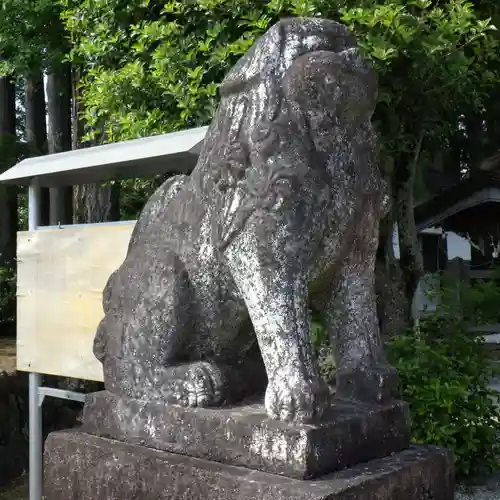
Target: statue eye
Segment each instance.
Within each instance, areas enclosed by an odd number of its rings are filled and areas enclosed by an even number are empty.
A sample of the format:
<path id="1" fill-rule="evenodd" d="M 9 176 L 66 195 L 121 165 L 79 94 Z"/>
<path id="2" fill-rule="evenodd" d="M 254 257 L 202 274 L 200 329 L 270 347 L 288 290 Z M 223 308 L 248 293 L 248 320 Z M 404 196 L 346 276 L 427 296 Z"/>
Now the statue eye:
<path id="1" fill-rule="evenodd" d="M 245 174 L 245 169 L 239 165 L 232 169 L 232 174 L 236 180 L 241 180 L 244 178 Z"/>
<path id="2" fill-rule="evenodd" d="M 224 180 L 222 180 L 216 184 L 218 189 L 221 193 L 225 193 L 228 190 L 229 186 L 228 182 Z"/>
<path id="3" fill-rule="evenodd" d="M 324 77 L 324 83 L 327 85 L 331 85 L 329 84 L 335 83 L 335 78 L 331 75 L 327 73 L 326 73 Z"/>

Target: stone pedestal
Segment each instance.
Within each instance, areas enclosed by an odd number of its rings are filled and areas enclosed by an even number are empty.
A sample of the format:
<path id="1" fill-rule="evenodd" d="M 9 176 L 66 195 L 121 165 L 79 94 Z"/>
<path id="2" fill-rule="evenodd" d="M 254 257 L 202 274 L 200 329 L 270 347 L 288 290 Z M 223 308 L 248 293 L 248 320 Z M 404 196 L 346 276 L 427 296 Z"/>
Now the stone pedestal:
<path id="1" fill-rule="evenodd" d="M 53 433 L 48 437 L 45 448 L 45 500 L 130 500 L 208 500 L 289 500 L 453 500 L 453 462 L 446 452 L 434 447 L 409 447 L 407 405 L 400 400 L 383 405 L 365 405 L 337 399 L 322 421 L 315 424 L 291 424 L 268 419 L 262 404 L 256 403 L 227 408 L 207 409 L 185 408 L 152 401 L 140 401 L 119 397 L 105 391 L 87 396 L 82 429 Z"/>
<path id="2" fill-rule="evenodd" d="M 432 447 L 416 447 L 311 481 L 301 480 L 157 450 L 90 435 L 79 431 L 53 432 L 47 439 L 45 449 L 45 486 L 44 495 L 47 500 L 273 500 L 454 500 L 452 459 L 442 450 Z"/>
<path id="3" fill-rule="evenodd" d="M 90 434 L 167 451 L 300 479 L 310 479 L 363 462 L 383 457 L 410 447 L 407 405 L 399 400 L 383 405 L 365 405 L 349 401 L 335 400 L 331 408 L 319 424 L 311 425 L 300 425 L 272 420 L 267 417 L 264 406 L 260 403 L 213 409 L 197 408 L 186 408 L 153 401 L 141 401 L 117 396 L 106 391 L 89 395 L 84 409 L 82 430 Z"/>

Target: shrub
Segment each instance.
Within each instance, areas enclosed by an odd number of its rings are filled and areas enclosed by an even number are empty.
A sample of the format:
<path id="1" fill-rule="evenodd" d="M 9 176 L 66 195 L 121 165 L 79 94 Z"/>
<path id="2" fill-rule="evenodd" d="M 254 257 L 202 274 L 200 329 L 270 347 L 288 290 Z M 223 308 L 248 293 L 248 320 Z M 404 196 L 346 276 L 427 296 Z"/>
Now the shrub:
<path id="1" fill-rule="evenodd" d="M 5 267 L 0 267 L 0 323 L 9 322 L 14 321 L 15 311 L 15 273 L 11 268 Z"/>
<path id="2" fill-rule="evenodd" d="M 387 347 L 390 361 L 398 370 L 401 381 L 401 397 L 410 404 L 412 437 L 415 442 L 439 445 L 454 451 L 456 461 L 456 472 L 458 477 L 491 472 L 498 467 L 499 446 L 497 429 L 500 416 L 500 412 L 495 402 L 495 392 L 487 388 L 493 371 L 485 353 L 482 339 L 473 337 L 468 331 L 468 324 L 459 317 L 440 311 L 424 318 L 418 328 L 409 331 L 390 340 Z"/>
<path id="3" fill-rule="evenodd" d="M 329 341 L 328 335 L 324 327 L 321 315 L 316 311 L 311 311 L 311 321 L 310 325 L 311 329 L 311 342 L 314 353 L 318 360 L 321 375 L 326 382 L 333 383 L 335 378 L 335 360 L 333 348 Z"/>
<path id="4" fill-rule="evenodd" d="M 494 323 L 500 323 L 500 311 L 498 306 L 500 303 L 500 285 L 498 281 L 500 274 L 498 269 L 492 269 L 494 279 L 479 280 L 462 292 L 464 298 L 466 317 L 475 325 Z"/>

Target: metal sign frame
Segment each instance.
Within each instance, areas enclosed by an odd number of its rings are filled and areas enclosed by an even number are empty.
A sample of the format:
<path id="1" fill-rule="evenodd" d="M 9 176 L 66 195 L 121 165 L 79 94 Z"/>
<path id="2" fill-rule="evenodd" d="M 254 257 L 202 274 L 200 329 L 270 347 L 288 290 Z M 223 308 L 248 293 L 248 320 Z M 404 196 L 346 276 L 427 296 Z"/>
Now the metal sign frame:
<path id="1" fill-rule="evenodd" d="M 25 159 L 0 175 L 0 182 L 7 184 L 28 185 L 28 231 L 41 230 L 47 226 L 40 226 L 40 191 L 42 187 L 51 187 L 65 185 L 72 185 L 171 173 L 190 173 L 197 161 L 208 126 L 120 143 Z M 42 373 L 28 372 L 29 380 L 29 500 L 43 500 L 43 456 L 42 405 L 46 396 L 55 397 L 85 403 L 85 394 L 56 388 L 42 386 Z"/>

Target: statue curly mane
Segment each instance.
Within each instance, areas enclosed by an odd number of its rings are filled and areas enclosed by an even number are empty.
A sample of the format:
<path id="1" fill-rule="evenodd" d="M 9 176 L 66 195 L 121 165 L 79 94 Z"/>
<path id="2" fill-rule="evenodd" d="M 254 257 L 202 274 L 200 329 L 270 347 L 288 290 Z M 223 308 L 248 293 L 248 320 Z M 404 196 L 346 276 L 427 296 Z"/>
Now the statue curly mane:
<path id="1" fill-rule="evenodd" d="M 321 19 L 303 19 L 299 24 L 295 18 L 282 21 L 270 29 L 229 72 L 220 87 L 221 103 L 207 135 L 207 140 L 200 156 L 200 161 L 191 176 L 200 197 L 204 199 L 217 197 L 218 213 L 224 213 L 226 217 L 214 224 L 213 244 L 222 251 L 242 228 L 249 216 L 257 210 L 270 211 L 280 197 L 285 198 L 307 172 L 307 162 L 287 156 L 286 152 L 293 141 L 295 152 L 302 151 L 303 160 L 314 154 L 314 140 L 304 108 L 284 95 L 284 82 L 298 60 L 306 55 L 323 51 L 336 54 L 347 54 L 355 49 L 355 40 L 341 24 L 330 25 L 327 30 Z"/>

